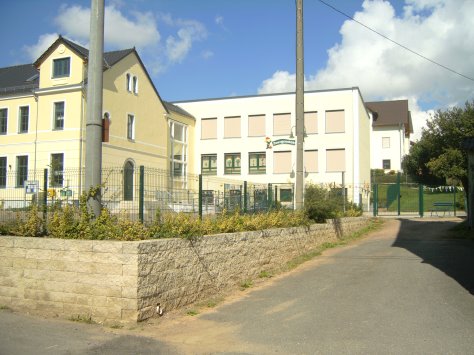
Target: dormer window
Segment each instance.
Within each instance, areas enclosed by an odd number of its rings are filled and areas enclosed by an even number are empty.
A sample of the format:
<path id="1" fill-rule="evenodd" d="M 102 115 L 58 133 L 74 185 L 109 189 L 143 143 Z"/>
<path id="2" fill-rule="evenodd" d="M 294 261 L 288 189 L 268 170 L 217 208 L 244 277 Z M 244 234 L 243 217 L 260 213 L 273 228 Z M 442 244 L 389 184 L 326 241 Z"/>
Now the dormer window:
<path id="1" fill-rule="evenodd" d="M 53 59 L 53 78 L 57 78 L 68 77 L 70 76 L 70 58 L 68 57 L 68 58 Z"/>

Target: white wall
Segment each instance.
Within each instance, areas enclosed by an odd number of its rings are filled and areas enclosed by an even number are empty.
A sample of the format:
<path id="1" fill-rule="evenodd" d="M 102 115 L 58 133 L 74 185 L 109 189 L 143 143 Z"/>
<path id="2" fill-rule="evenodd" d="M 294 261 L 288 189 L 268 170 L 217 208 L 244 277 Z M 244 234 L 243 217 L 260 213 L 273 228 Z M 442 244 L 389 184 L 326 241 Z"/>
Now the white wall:
<path id="1" fill-rule="evenodd" d="M 269 137 L 273 140 L 289 137 L 290 131 L 284 136 L 273 136 L 273 115 L 279 113 L 291 113 L 291 125 L 295 126 L 295 94 L 278 94 L 256 96 L 181 102 L 174 102 L 196 117 L 196 145 L 193 153 L 196 158 L 195 171 L 200 172 L 201 154 L 217 154 L 217 176 L 237 179 L 258 183 L 294 183 L 295 179 L 292 174 L 274 174 L 273 153 L 279 151 L 291 151 L 293 169 L 296 170 L 296 145 L 281 145 L 275 146 L 271 149 L 266 149 L 265 137 Z M 345 149 L 345 179 L 346 185 L 353 185 L 365 183 L 359 180 L 359 169 L 354 173 L 354 166 L 360 167 L 359 159 L 370 160 L 369 149 L 365 149 L 363 155 L 358 152 L 354 155 L 354 143 L 358 148 L 361 143 L 359 137 L 360 132 L 359 123 L 360 110 L 358 106 L 360 96 L 359 89 L 352 89 L 312 92 L 306 92 L 305 97 L 305 112 L 318 111 L 318 133 L 308 135 L 305 139 L 304 150 L 318 150 L 318 173 L 308 173 L 305 178 L 305 182 L 341 184 L 342 180 L 342 173 L 326 172 L 326 149 Z M 345 132 L 325 134 L 325 112 L 332 110 L 345 110 Z M 266 175 L 248 174 L 248 157 L 249 152 L 266 152 Z M 224 175 L 224 153 L 241 153 L 241 175 Z M 265 136 L 258 137 L 248 137 L 248 115 L 265 115 Z M 241 116 L 241 138 L 224 138 L 224 117 Z M 201 119 L 217 117 L 217 139 L 201 140 Z M 353 200 L 358 201 L 360 196 L 356 195 Z M 367 124 L 363 129 L 369 129 Z M 370 142 L 365 142 L 368 147 Z M 354 126 L 358 127 L 355 131 Z"/>

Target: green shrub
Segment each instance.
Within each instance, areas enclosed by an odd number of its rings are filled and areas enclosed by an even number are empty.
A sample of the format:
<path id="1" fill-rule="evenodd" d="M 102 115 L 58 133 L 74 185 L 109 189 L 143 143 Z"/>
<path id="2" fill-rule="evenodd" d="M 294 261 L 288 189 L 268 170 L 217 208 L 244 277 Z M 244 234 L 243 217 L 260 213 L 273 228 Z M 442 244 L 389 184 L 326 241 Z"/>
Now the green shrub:
<path id="1" fill-rule="evenodd" d="M 330 196 L 329 190 L 312 184 L 307 186 L 305 190 L 304 209 L 308 218 L 317 223 L 324 223 L 328 219 L 337 218 L 342 216 L 342 200 L 335 196 Z"/>
<path id="2" fill-rule="evenodd" d="M 26 221 L 22 223 L 18 223 L 18 228 L 17 232 L 20 236 L 31 237 L 37 237 L 43 235 L 43 221 L 39 214 L 39 210 L 37 204 L 32 204 L 29 208 Z"/>

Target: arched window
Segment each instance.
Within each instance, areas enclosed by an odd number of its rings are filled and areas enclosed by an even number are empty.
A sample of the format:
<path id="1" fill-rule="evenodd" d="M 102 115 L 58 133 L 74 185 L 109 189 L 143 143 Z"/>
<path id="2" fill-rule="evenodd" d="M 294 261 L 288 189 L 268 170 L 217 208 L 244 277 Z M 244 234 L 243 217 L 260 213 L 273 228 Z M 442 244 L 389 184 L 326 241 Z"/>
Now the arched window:
<path id="1" fill-rule="evenodd" d="M 134 188 L 133 184 L 134 176 L 134 166 L 133 162 L 127 160 L 124 166 L 123 173 L 123 191 L 124 197 L 123 197 L 125 201 L 132 201 L 134 196 Z"/>
<path id="2" fill-rule="evenodd" d="M 130 92 L 131 92 L 131 76 L 128 72 L 126 75 L 126 90 Z"/>
<path id="3" fill-rule="evenodd" d="M 110 116 L 108 112 L 106 112 L 102 120 L 102 142 L 109 142 L 109 132 L 110 120 Z"/>
<path id="4" fill-rule="evenodd" d="M 135 75 L 133 78 L 133 92 L 136 94 L 138 94 L 138 79 Z"/>

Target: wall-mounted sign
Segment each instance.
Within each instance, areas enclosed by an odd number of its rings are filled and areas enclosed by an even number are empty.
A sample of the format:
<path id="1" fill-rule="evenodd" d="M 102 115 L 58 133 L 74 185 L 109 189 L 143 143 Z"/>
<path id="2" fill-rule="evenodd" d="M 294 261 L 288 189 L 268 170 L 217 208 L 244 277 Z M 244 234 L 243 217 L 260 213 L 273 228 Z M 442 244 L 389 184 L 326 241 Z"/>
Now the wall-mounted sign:
<path id="1" fill-rule="evenodd" d="M 266 137 L 265 140 L 266 146 L 267 144 L 266 149 L 272 149 L 273 146 L 280 145 L 295 145 L 295 140 L 293 139 L 278 139 L 274 141 L 272 141 L 272 139 L 268 137 Z"/>

